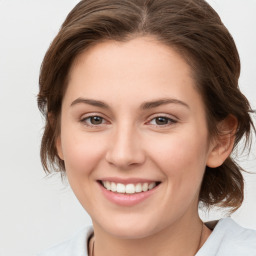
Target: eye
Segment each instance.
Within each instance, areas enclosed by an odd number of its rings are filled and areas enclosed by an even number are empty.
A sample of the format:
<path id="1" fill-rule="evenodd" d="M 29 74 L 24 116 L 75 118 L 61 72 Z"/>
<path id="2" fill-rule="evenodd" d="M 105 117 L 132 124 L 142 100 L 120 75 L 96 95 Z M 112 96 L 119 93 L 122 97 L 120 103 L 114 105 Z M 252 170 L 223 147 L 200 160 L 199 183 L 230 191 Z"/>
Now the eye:
<path id="1" fill-rule="evenodd" d="M 83 123 L 88 126 L 100 126 L 98 125 L 106 124 L 106 120 L 102 117 L 98 116 L 89 116 L 84 118 L 80 121 Z"/>
<path id="2" fill-rule="evenodd" d="M 157 117 L 156 117 L 150 120 L 149 123 L 150 124 L 157 126 L 165 126 L 171 124 L 177 123 L 177 121 L 172 119 L 168 117 L 163 116 L 159 116 Z"/>

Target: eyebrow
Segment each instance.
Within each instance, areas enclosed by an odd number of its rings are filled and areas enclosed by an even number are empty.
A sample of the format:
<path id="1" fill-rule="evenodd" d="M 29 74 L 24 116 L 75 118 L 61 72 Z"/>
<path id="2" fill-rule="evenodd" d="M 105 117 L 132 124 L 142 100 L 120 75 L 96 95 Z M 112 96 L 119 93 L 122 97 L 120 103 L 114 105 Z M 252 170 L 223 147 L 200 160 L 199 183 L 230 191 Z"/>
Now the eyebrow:
<path id="1" fill-rule="evenodd" d="M 111 108 L 105 103 L 101 101 L 90 99 L 82 98 L 78 98 L 72 102 L 70 106 L 75 106 L 73 105 L 79 104 L 81 103 L 90 105 L 106 109 L 107 109 Z"/>
<path id="2" fill-rule="evenodd" d="M 142 102 L 141 109 L 143 109 L 143 110 L 155 108 L 162 105 L 171 104 L 178 104 L 184 106 L 189 109 L 190 109 L 189 105 L 182 101 L 177 99 L 169 98 L 162 98 L 164 99 L 160 99 L 147 102 L 143 103 Z"/>
<path id="3" fill-rule="evenodd" d="M 159 99 L 142 103 L 140 107 L 140 109 L 145 110 L 154 108 L 158 107 L 162 105 L 171 104 L 177 104 L 185 107 L 189 109 L 190 109 L 189 105 L 182 101 L 177 99 L 169 98 L 161 98 L 163 99 Z M 72 102 L 70 106 L 73 106 L 77 104 L 81 104 L 81 103 L 90 105 L 98 107 L 105 109 L 110 109 L 110 106 L 105 103 L 104 102 L 92 99 L 82 98 L 78 98 Z"/>

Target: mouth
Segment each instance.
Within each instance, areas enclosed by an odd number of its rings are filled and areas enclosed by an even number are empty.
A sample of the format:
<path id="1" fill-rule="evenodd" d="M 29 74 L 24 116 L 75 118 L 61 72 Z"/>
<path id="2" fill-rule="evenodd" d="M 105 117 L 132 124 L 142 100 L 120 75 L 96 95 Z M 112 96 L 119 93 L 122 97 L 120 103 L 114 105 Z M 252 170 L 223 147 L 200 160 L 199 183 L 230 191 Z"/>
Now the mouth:
<path id="1" fill-rule="evenodd" d="M 157 181 L 149 182 L 127 183 L 129 184 L 119 183 L 115 182 L 106 180 L 98 180 L 99 184 L 104 188 L 109 191 L 119 194 L 127 194 L 131 195 L 133 194 L 137 194 L 149 191 L 157 187 L 161 182 Z"/>

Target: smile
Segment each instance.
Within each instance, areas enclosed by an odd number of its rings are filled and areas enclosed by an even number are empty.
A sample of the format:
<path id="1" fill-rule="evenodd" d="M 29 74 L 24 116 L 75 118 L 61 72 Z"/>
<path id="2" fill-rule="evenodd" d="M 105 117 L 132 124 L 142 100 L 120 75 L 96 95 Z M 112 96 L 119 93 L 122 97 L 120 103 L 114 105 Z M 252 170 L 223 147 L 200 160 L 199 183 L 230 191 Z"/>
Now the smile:
<path id="1" fill-rule="evenodd" d="M 134 206 L 144 201 L 148 198 L 151 197 L 159 191 L 159 187 L 162 182 L 156 181 L 145 180 L 137 179 L 130 178 L 129 180 L 125 180 L 117 178 L 105 179 L 97 181 L 105 198 L 116 205 L 128 207 Z"/>
<path id="2" fill-rule="evenodd" d="M 158 185 L 160 183 L 158 182 L 152 182 L 148 183 L 146 182 L 142 183 L 130 184 L 117 183 L 108 181 L 101 181 L 102 186 L 106 189 L 113 192 L 123 194 L 133 194 L 138 193 L 145 192 L 152 189 Z"/>

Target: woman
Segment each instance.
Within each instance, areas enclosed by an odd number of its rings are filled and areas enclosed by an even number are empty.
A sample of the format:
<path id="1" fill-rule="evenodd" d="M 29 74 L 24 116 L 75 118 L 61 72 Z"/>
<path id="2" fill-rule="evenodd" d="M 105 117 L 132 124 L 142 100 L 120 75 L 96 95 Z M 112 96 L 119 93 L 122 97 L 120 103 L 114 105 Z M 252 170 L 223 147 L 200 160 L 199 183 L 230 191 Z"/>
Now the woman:
<path id="1" fill-rule="evenodd" d="M 203 223 L 198 216 L 198 203 L 203 202 L 206 207 L 215 206 L 226 208 L 233 212 L 239 208 L 243 201 L 244 184 L 240 168 L 230 154 L 244 135 L 249 142 L 250 132 L 254 128 L 250 115 L 252 111 L 248 102 L 238 88 L 238 81 L 240 70 L 239 56 L 234 41 L 217 14 L 204 0 L 86 0 L 80 2 L 69 14 L 45 56 L 40 75 L 40 90 L 37 104 L 47 119 L 41 149 L 41 160 L 46 171 L 60 171 L 67 176 L 72 189 L 83 207 L 92 218 L 93 227 L 81 231 L 72 239 L 47 251 L 40 255 L 88 255 L 92 256 L 113 255 L 256 255 L 256 232 L 242 228 L 229 218 L 213 223 Z"/>

